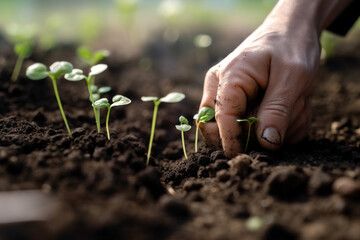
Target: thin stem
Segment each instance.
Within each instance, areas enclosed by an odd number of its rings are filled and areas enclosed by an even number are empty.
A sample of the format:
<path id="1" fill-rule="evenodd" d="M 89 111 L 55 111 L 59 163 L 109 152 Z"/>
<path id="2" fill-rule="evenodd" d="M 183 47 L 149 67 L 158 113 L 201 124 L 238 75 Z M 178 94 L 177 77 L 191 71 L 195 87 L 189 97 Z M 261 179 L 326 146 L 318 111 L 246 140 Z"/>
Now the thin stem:
<path id="1" fill-rule="evenodd" d="M 152 145 L 155 131 L 156 121 L 157 114 L 159 103 L 160 105 L 160 101 L 154 101 L 154 107 L 152 123 L 151 130 L 149 145 L 148 149 L 147 160 L 146 164 L 147 164 L 148 166 L 150 157 Z"/>
<path id="2" fill-rule="evenodd" d="M 195 154 L 198 150 L 198 145 L 197 147 L 198 139 L 198 133 L 200 122 L 199 122 L 196 127 L 195 140 Z"/>
<path id="3" fill-rule="evenodd" d="M 89 80 L 91 86 L 94 85 L 95 85 L 95 76 L 94 75 L 90 75 Z"/>
<path id="4" fill-rule="evenodd" d="M 106 119 L 106 127 L 108 140 L 110 140 L 110 136 L 108 124 L 109 120 L 110 112 L 111 108 L 109 105 Z"/>
<path id="5" fill-rule="evenodd" d="M 182 142 L 184 155 L 187 160 L 188 158 L 186 152 L 185 144 L 184 137 L 184 131 L 181 131 Z"/>
<path id="6" fill-rule="evenodd" d="M 11 75 L 11 79 L 13 82 L 17 81 L 18 77 L 20 73 L 24 58 L 20 56 L 18 56 L 13 72 L 12 77 Z"/>
<path id="7" fill-rule="evenodd" d="M 97 110 L 94 105 L 94 101 L 91 89 L 91 86 L 88 78 L 85 78 L 87 85 L 90 96 L 91 99 L 94 112 L 95 119 L 96 121 L 97 130 L 99 133 L 101 129 L 100 128 L 100 122 L 97 116 Z"/>
<path id="8" fill-rule="evenodd" d="M 62 116 L 68 132 L 70 136 L 72 136 L 67 120 L 64 112 L 62 106 L 60 98 L 57 87 L 56 80 L 54 77 L 50 76 L 50 77 L 52 81 L 55 94 L 58 104 Z"/>
<path id="9" fill-rule="evenodd" d="M 247 151 L 248 145 L 250 137 L 251 125 L 253 123 L 249 122 L 248 123 L 249 127 L 248 131 L 247 142 L 246 140 L 245 154 Z"/>

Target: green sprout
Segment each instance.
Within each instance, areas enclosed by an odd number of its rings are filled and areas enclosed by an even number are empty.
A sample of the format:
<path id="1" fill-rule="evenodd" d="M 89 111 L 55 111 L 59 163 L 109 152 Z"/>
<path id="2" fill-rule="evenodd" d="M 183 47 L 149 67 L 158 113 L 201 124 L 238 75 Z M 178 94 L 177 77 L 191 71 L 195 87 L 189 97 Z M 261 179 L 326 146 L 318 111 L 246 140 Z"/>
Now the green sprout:
<path id="1" fill-rule="evenodd" d="M 185 97 L 185 95 L 181 93 L 176 92 L 172 92 L 167 95 L 166 96 L 159 99 L 158 97 L 150 96 L 145 96 L 141 97 L 141 100 L 145 102 L 149 101 L 153 101 L 154 103 L 154 108 L 152 122 L 148 151 L 147 158 L 147 166 L 149 163 L 150 157 L 153 140 L 155 131 L 156 121 L 157 114 L 158 108 L 161 102 L 170 103 L 174 103 L 182 101 Z"/>
<path id="2" fill-rule="evenodd" d="M 101 94 L 107 93 L 111 91 L 111 87 L 109 86 L 104 86 L 99 88 L 99 87 L 95 85 L 91 85 L 90 88 L 91 91 L 93 96 L 94 101 L 96 101 L 100 99 L 101 98 Z M 89 96 L 89 98 L 91 102 L 91 98 Z"/>
<path id="3" fill-rule="evenodd" d="M 247 152 L 248 145 L 250 137 L 251 129 L 251 125 L 256 121 L 260 120 L 260 119 L 255 117 L 251 117 L 247 119 L 237 119 L 238 122 L 247 122 L 248 124 L 248 134 L 245 148 L 245 152 Z"/>
<path id="4" fill-rule="evenodd" d="M 21 27 L 18 25 L 11 25 L 7 30 L 7 34 L 10 41 L 14 43 L 14 51 L 17 55 L 17 59 L 11 78 L 12 81 L 17 81 L 19 75 L 23 64 L 24 59 L 28 58 L 32 53 L 33 49 L 33 39 L 35 34 L 35 30 L 33 28 L 29 27 Z"/>
<path id="5" fill-rule="evenodd" d="M 84 46 L 80 46 L 77 50 L 77 56 L 88 65 L 90 66 L 94 66 L 95 65 L 105 58 L 109 56 L 109 51 L 105 50 L 101 50 L 95 51 L 94 52 L 89 48 Z"/>
<path id="6" fill-rule="evenodd" d="M 110 141 L 110 136 L 108 124 L 110 115 L 110 111 L 112 107 L 118 106 L 127 105 L 131 103 L 131 100 L 128 98 L 124 96 L 120 95 L 117 95 L 112 98 L 113 103 L 110 105 L 107 98 L 102 98 L 98 100 L 94 103 L 94 107 L 98 110 L 99 110 L 102 108 L 107 108 L 106 126 L 107 136 Z"/>
<path id="7" fill-rule="evenodd" d="M 70 136 L 72 135 L 69 126 L 64 112 L 62 106 L 60 98 L 57 87 L 57 85 L 56 81 L 64 74 L 70 73 L 73 69 L 73 67 L 71 63 L 63 61 L 59 61 L 54 63 L 50 66 L 50 71 L 47 71 L 47 67 L 43 64 L 41 63 L 37 63 L 33 64 L 27 68 L 26 75 L 29 78 L 33 80 L 40 80 L 49 77 L 52 81 L 54 91 L 60 111 L 66 126 L 68 132 Z"/>
<path id="8" fill-rule="evenodd" d="M 184 155 L 187 160 L 188 158 L 186 152 L 184 136 L 184 132 L 188 131 L 192 128 L 191 127 L 188 123 L 188 121 L 184 116 L 180 116 L 179 118 L 180 124 L 175 126 L 177 130 L 181 131 L 182 144 L 183 148 Z"/>
<path id="9" fill-rule="evenodd" d="M 198 133 L 200 124 L 202 123 L 204 124 L 212 119 L 215 115 L 215 111 L 213 108 L 209 107 L 202 107 L 198 113 L 194 115 L 193 119 L 197 120 L 195 138 L 195 152 L 199 151 L 198 150 L 198 144 L 197 146 L 198 140 Z"/>
<path id="10" fill-rule="evenodd" d="M 91 66 L 91 70 L 88 76 L 83 75 L 83 71 L 79 69 L 74 69 L 69 73 L 65 74 L 64 78 L 70 81 L 80 81 L 84 79 L 85 79 L 88 89 L 93 108 L 98 132 L 100 132 L 100 111 L 97 110 L 94 105 L 95 101 L 99 99 L 101 95 L 97 94 L 94 98 L 93 93 L 93 92 L 96 87 L 97 92 L 102 88 L 98 89 L 95 85 L 91 85 L 91 82 L 94 82 L 95 76 L 103 72 L 107 69 L 107 65 L 105 64 L 98 64 L 92 67 Z M 102 90 L 102 92 L 106 92 L 107 89 L 108 91 L 108 88 Z"/>

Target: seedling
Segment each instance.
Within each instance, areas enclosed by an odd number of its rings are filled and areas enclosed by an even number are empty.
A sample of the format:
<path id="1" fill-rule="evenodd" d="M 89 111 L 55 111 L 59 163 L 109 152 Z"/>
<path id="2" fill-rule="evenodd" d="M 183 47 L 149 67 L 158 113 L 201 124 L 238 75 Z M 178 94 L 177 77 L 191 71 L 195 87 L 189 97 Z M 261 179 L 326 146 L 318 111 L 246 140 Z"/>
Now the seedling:
<path id="1" fill-rule="evenodd" d="M 86 81 L 88 89 L 94 112 L 97 128 L 98 132 L 100 132 L 100 111 L 97 110 L 94 105 L 95 101 L 99 99 L 101 95 L 96 95 L 94 99 L 93 92 L 94 90 L 98 91 L 102 88 L 98 89 L 95 85 L 91 85 L 92 80 L 94 83 L 95 76 L 101 73 L 107 69 L 107 65 L 105 64 L 99 64 L 92 67 L 90 72 L 88 76 L 83 75 L 83 71 L 79 69 L 74 69 L 70 72 L 72 73 L 65 74 L 65 79 L 69 80 L 70 81 L 80 81 L 84 79 Z M 102 92 L 106 92 L 106 90 L 111 91 L 107 88 L 102 90 Z"/>
<path id="2" fill-rule="evenodd" d="M 204 124 L 212 119 L 215 115 L 215 111 L 213 108 L 209 107 L 204 107 L 200 109 L 199 113 L 194 115 L 193 119 L 197 120 L 196 126 L 195 141 L 195 152 L 199 151 L 198 150 L 198 144 L 197 146 L 198 140 L 198 135 L 199 127 L 201 123 Z"/>
<path id="3" fill-rule="evenodd" d="M 11 80 L 15 82 L 17 80 L 23 64 L 24 59 L 28 58 L 31 54 L 33 50 L 33 40 L 35 33 L 34 29 L 29 27 L 21 27 L 17 25 L 11 25 L 7 30 L 7 34 L 9 38 L 10 41 L 14 43 L 14 52 L 15 52 L 17 56 L 17 60 L 11 77 Z"/>
<path id="4" fill-rule="evenodd" d="M 172 92 L 167 95 L 166 96 L 159 99 L 157 98 L 159 97 L 149 96 L 145 96 L 141 97 L 141 100 L 145 102 L 149 101 L 153 101 L 154 103 L 154 108 L 152 122 L 148 151 L 147 158 L 147 166 L 149 163 L 150 155 L 155 131 L 156 121 L 157 114 L 158 108 L 161 102 L 170 103 L 174 103 L 182 101 L 185 97 L 185 95 L 181 93 L 176 92 Z"/>
<path id="5" fill-rule="evenodd" d="M 98 86 L 94 85 L 90 86 L 90 87 L 93 97 L 94 101 L 96 101 L 100 99 L 102 94 L 107 93 L 111 91 L 111 87 L 109 86 L 104 86 L 99 88 Z M 90 95 L 89 97 L 90 101 L 91 101 Z"/>
<path id="6" fill-rule="evenodd" d="M 92 50 L 87 47 L 83 46 L 80 46 L 77 50 L 77 56 L 88 65 L 90 66 L 94 66 L 98 63 L 105 58 L 109 56 L 109 51 L 105 50 L 92 51 Z"/>
<path id="7" fill-rule="evenodd" d="M 260 119 L 255 117 L 251 117 L 247 119 L 239 119 L 236 121 L 241 122 L 247 122 L 248 124 L 248 134 L 245 148 L 245 152 L 247 152 L 248 145 L 250 137 L 251 131 L 251 125 L 256 121 L 260 120 Z"/>
<path id="8" fill-rule="evenodd" d="M 54 63 L 50 66 L 50 71 L 47 71 L 47 67 L 43 64 L 41 63 L 37 63 L 33 64 L 27 68 L 26 75 L 29 78 L 33 80 L 40 80 L 49 77 L 52 81 L 53 86 L 55 95 L 57 100 L 60 111 L 66 126 L 68 132 L 70 136 L 72 135 L 69 126 L 64 112 L 62 106 L 60 98 L 57 87 L 57 85 L 56 81 L 64 74 L 70 73 L 73 69 L 73 67 L 71 63 L 63 61 L 59 61 Z"/>
<path id="9" fill-rule="evenodd" d="M 187 160 L 188 158 L 186 152 L 184 136 L 184 132 L 188 131 L 192 128 L 191 127 L 188 123 L 188 121 L 184 116 L 180 116 L 179 118 L 180 124 L 175 126 L 177 130 L 181 131 L 182 144 L 183 148 L 184 155 Z"/>
<path id="10" fill-rule="evenodd" d="M 131 103 L 131 100 L 128 98 L 124 96 L 120 95 L 117 95 L 112 98 L 113 103 L 110 105 L 107 98 L 102 98 L 98 100 L 94 103 L 94 106 L 98 111 L 102 108 L 107 108 L 106 126 L 107 136 L 110 141 L 110 136 L 108 124 L 109 120 L 110 112 L 111 108 L 116 106 L 127 105 Z"/>

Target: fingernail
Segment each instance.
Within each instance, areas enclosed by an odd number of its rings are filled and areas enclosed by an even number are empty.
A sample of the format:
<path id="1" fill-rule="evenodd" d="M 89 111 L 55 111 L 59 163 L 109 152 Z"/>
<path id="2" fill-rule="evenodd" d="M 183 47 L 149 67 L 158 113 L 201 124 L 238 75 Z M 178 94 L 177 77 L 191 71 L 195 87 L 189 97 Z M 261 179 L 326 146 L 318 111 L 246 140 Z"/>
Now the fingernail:
<path id="1" fill-rule="evenodd" d="M 263 133 L 262 138 L 271 143 L 276 145 L 280 145 L 281 143 L 281 136 L 279 132 L 274 128 L 273 127 L 269 127 L 265 129 Z"/>

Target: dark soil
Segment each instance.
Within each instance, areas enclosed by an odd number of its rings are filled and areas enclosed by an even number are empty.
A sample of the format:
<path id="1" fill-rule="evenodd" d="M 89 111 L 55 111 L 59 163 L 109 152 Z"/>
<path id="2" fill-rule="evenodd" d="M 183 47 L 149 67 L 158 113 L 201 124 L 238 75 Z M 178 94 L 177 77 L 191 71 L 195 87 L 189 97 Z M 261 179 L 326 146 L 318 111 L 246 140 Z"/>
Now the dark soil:
<path id="1" fill-rule="evenodd" d="M 313 103 L 313 122 L 310 137 L 297 146 L 284 146 L 282 150 L 275 152 L 267 152 L 260 149 L 253 142 L 249 155 L 244 154 L 230 160 L 226 159 L 222 151 L 212 151 L 201 143 L 199 153 L 194 154 L 194 128 L 186 134 L 189 159 L 184 160 L 179 133 L 174 126 L 181 114 L 191 120 L 201 98 L 203 71 L 209 64 L 187 68 L 195 60 L 192 51 L 179 53 L 176 65 L 185 66 L 168 75 L 164 74 L 163 59 L 158 61 L 151 47 L 147 53 L 154 60 L 152 69 L 147 71 L 140 68 L 137 59 L 119 62 L 115 59 L 108 60 L 109 71 L 97 80 L 99 85 L 110 85 L 113 89 L 106 97 L 110 98 L 115 94 L 122 94 L 134 100 L 130 105 L 113 109 L 110 118 L 111 141 L 106 140 L 104 125 L 101 133 L 97 133 L 85 82 L 69 82 L 62 79 L 59 83 L 59 90 L 72 132 L 73 138 L 67 135 L 49 80 L 31 81 L 22 75 L 16 83 L 9 81 L 15 59 L 10 48 L 3 48 L 0 63 L 0 192 L 20 190 L 38 190 L 52 197 L 53 207 L 47 221 L 29 221 L 0 225 L 0 239 L 238 239 L 360 239 L 360 233 L 360 67 L 360 57 L 339 54 L 322 65 L 314 90 Z M 160 105 L 157 127 L 150 166 L 145 165 L 153 105 L 139 101 L 142 95 L 163 96 L 172 91 L 178 91 L 186 94 L 187 98 L 181 103 Z M 36 54 L 27 65 L 32 61 L 40 61 L 48 64 L 55 60 L 73 60 L 74 47 L 69 46 L 53 50 L 45 55 Z M 209 59 L 215 59 L 227 53 L 217 50 Z"/>

